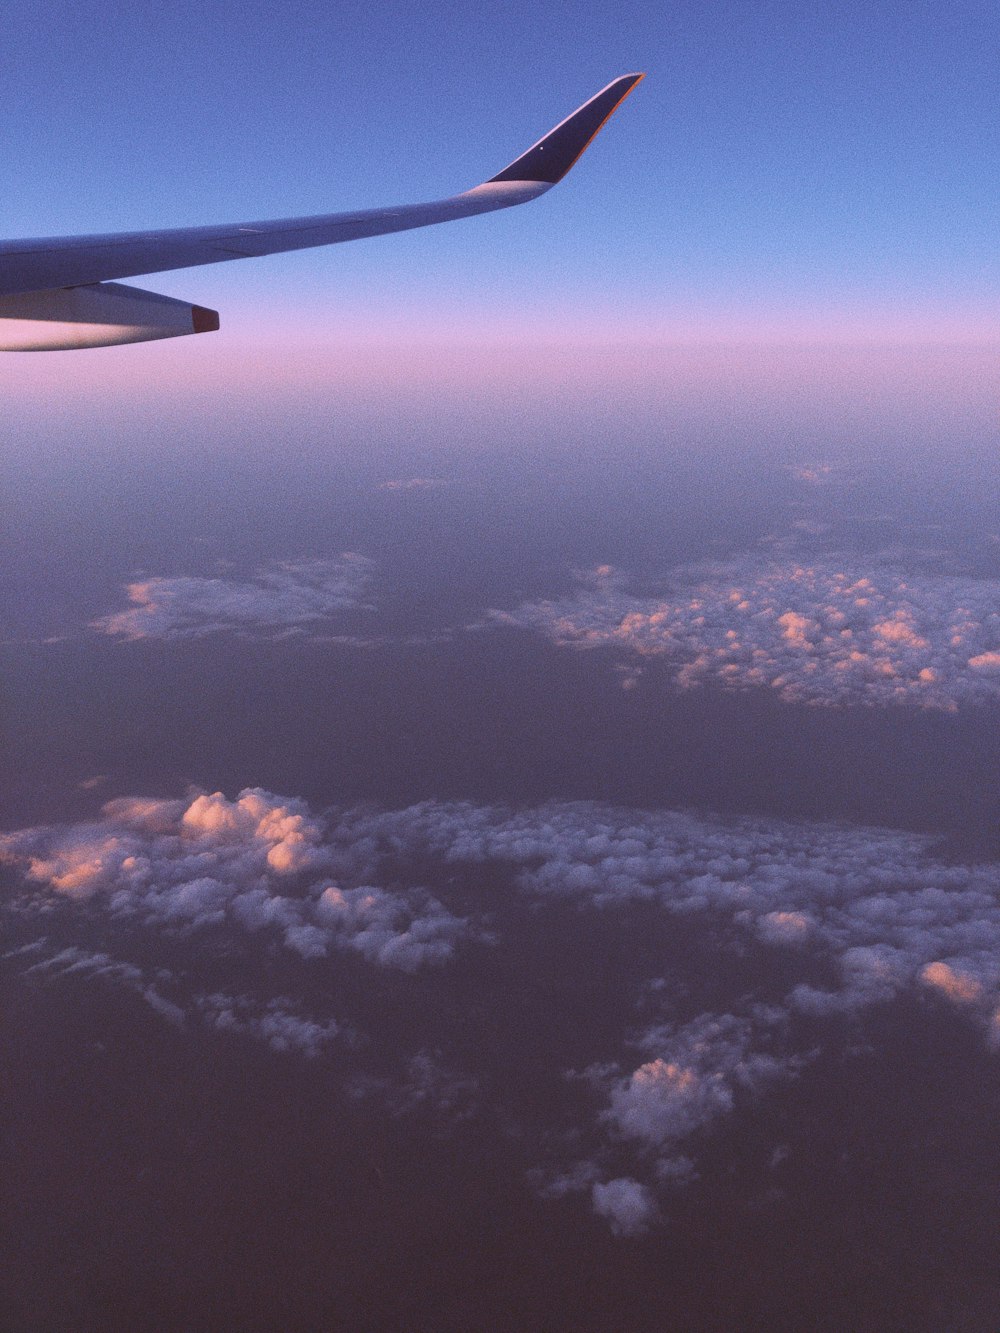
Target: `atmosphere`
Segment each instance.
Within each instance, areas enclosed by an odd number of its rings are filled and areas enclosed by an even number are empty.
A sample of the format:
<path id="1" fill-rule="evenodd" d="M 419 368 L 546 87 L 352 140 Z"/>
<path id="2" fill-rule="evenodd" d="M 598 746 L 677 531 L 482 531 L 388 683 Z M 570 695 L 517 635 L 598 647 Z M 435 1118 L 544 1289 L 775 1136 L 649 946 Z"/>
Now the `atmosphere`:
<path id="1" fill-rule="evenodd" d="M 1000 1326 L 1000 378 L 995 4 L 693 0 L 563 4 L 40 3 L 7 14 L 2 52 L 7 186 L 0 252 L 0 348 L 0 382 L 0 929 L 0 1326 L 14 1333 L 994 1333 Z"/>
<path id="2" fill-rule="evenodd" d="M 616 75 L 635 70 L 648 74 L 566 182 L 532 207 L 393 239 L 161 277 L 156 289 L 223 311 L 222 343 L 244 331 L 261 336 L 292 324 L 315 337 L 390 326 L 404 335 L 544 331 L 563 338 L 945 337 L 948 341 L 989 336 L 1000 285 L 996 243 L 995 52 L 1000 19 L 993 3 L 743 4 L 722 0 L 556 6 L 387 3 L 368 10 L 306 0 L 279 10 L 260 3 L 77 6 L 57 0 L 9 15 L 2 60 L 9 107 L 17 108 L 6 138 L 5 235 L 23 237 L 246 221 L 441 198 L 485 180 Z"/>

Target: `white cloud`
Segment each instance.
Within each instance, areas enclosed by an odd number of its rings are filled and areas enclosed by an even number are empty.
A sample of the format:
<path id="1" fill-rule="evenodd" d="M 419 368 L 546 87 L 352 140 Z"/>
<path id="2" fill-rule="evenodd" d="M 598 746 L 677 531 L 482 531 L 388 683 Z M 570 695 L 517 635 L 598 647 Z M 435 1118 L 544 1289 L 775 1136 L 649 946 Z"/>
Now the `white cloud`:
<path id="1" fill-rule="evenodd" d="M 973 1004 L 981 997 L 983 988 L 981 982 L 974 977 L 941 961 L 936 961 L 925 965 L 921 970 L 920 977 L 924 984 L 936 989 L 954 1003 L 961 1005 Z"/>
<path id="2" fill-rule="evenodd" d="M 822 989 L 805 979 L 785 997 L 791 1012 L 839 1012 L 881 1002 L 929 982 L 922 969 L 938 962 L 979 983 L 977 1014 L 1000 1005 L 1000 862 L 979 862 L 969 865 L 935 856 L 931 838 L 892 830 L 759 820 L 729 820 L 685 812 L 628 810 L 587 803 L 561 802 L 519 812 L 460 803 L 429 802 L 399 811 L 344 811 L 330 826 L 337 857 L 355 873 L 367 873 L 379 863 L 372 849 L 384 844 L 396 859 L 434 853 L 449 863 L 509 863 L 523 892 L 535 898 L 566 898 L 609 910 L 634 901 L 657 902 L 665 912 L 691 919 L 704 917 L 708 936 L 725 943 L 738 934 L 797 955 L 806 974 L 816 958 L 836 967 L 841 985 Z"/>
<path id="3" fill-rule="evenodd" d="M 761 1048 L 769 1038 L 769 1031 L 782 1016 L 758 1008 L 750 1016 L 703 1014 L 688 1023 L 654 1026 L 639 1041 L 652 1056 L 625 1078 L 609 1073 L 594 1080 L 608 1089 L 608 1105 L 601 1118 L 615 1134 L 638 1142 L 655 1153 L 654 1177 L 661 1183 L 682 1184 L 691 1178 L 694 1167 L 689 1157 L 677 1151 L 678 1145 L 733 1111 L 740 1095 L 759 1092 L 767 1083 L 794 1074 L 802 1060 L 786 1052 L 777 1057 Z"/>
<path id="4" fill-rule="evenodd" d="M 197 1022 L 217 1032 L 228 1032 L 260 1041 L 276 1052 L 292 1052 L 311 1057 L 319 1055 L 344 1030 L 335 1020 L 306 1017 L 285 995 L 259 1000 L 247 995 L 234 996 L 221 993 L 187 995 L 181 979 L 163 967 L 153 970 L 110 956 L 107 952 L 87 950 L 75 945 L 53 949 L 44 938 L 3 954 L 5 961 L 23 960 L 20 975 L 37 980 L 76 977 L 87 982 L 98 981 L 119 985 L 139 995 L 158 1016 L 177 1028 Z"/>
<path id="5" fill-rule="evenodd" d="M 155 577 L 127 585 L 128 608 L 94 620 L 91 627 L 105 634 L 129 640 L 189 638 L 224 632 L 268 638 L 315 630 L 344 610 L 362 607 L 374 570 L 373 562 L 357 553 L 346 553 L 331 559 L 307 559 L 272 563 L 245 580 L 191 576 Z"/>
<path id="6" fill-rule="evenodd" d="M 466 923 L 452 916 L 428 894 L 413 893 L 405 896 L 369 886 L 346 890 L 330 884 L 321 893 L 315 906 L 315 916 L 321 927 L 327 927 L 334 939 L 361 953 L 372 961 L 413 971 L 423 964 L 444 962 L 452 953 L 455 941 L 466 931 Z"/>
<path id="7" fill-rule="evenodd" d="M 656 1200 L 649 1189 L 636 1180 L 621 1176 L 604 1183 L 595 1183 L 592 1188 L 592 1200 L 594 1211 L 608 1221 L 614 1234 L 625 1237 L 643 1234 L 658 1217 Z"/>
<path id="8" fill-rule="evenodd" d="M 759 938 L 767 944 L 796 946 L 803 944 L 808 940 L 813 924 L 811 917 L 801 911 L 780 910 L 762 914 L 756 921 L 756 927 Z"/>
<path id="9" fill-rule="evenodd" d="M 659 1057 L 642 1065 L 612 1092 L 609 1117 L 623 1134 L 658 1144 L 670 1139 L 680 1139 L 721 1113 L 732 1110 L 732 1094 L 722 1074 L 716 1070 L 701 1074 L 689 1066 Z"/>
<path id="10" fill-rule="evenodd" d="M 305 958 L 319 958 L 336 949 L 352 949 L 374 963 L 407 971 L 446 961 L 469 928 L 423 889 L 389 890 L 370 885 L 344 888 L 323 875 L 333 856 L 322 821 L 300 800 L 278 797 L 259 789 L 246 789 L 232 802 L 219 793 L 194 795 L 186 801 L 128 798 L 107 802 L 98 820 L 75 825 L 38 827 L 0 836 L 0 859 L 21 864 L 28 880 L 65 899 L 100 903 L 113 917 L 176 933 L 230 925 L 248 933 L 274 931 L 288 949 Z"/>
<path id="11" fill-rule="evenodd" d="M 1000 862 L 963 863 L 936 855 L 931 838 L 889 830 L 619 809 L 587 803 L 556 803 L 521 811 L 429 802 L 404 810 L 343 812 L 334 826 L 334 840 L 349 860 L 382 844 L 400 861 L 432 852 L 449 864 L 507 863 L 522 893 L 539 904 L 565 900 L 608 913 L 626 913 L 634 902 L 652 905 L 696 930 L 710 976 L 726 975 L 735 949 L 781 950 L 781 970 L 765 969 L 765 990 L 734 996 L 731 1010 L 656 1023 L 630 1036 L 644 1056 L 632 1069 L 604 1064 L 587 1069 L 585 1081 L 603 1101 L 594 1116 L 606 1140 L 587 1160 L 537 1174 L 539 1196 L 553 1198 L 602 1186 L 620 1173 L 622 1144 L 634 1144 L 633 1173 L 645 1171 L 652 1191 L 677 1186 L 694 1177 L 693 1146 L 721 1119 L 739 1111 L 741 1100 L 761 1095 L 776 1082 L 794 1076 L 823 1042 L 814 1025 L 890 1002 L 933 996 L 981 1028 L 989 1049 L 1000 1049 Z M 676 962 L 640 987 L 643 1005 L 690 1013 L 706 990 Z"/>
<path id="12" fill-rule="evenodd" d="M 634 661 L 656 657 L 669 665 L 675 687 L 685 690 L 710 685 L 727 690 L 770 689 L 785 701 L 819 705 L 903 705 L 952 711 L 961 704 L 993 702 L 1000 698 L 1000 581 L 920 573 L 908 575 L 891 566 L 868 567 L 830 557 L 811 563 L 763 559 L 755 554 L 729 563 L 680 568 L 668 589 L 656 597 L 628 592 L 624 578 L 606 565 L 583 577 L 575 595 L 525 604 L 511 612 L 491 611 L 490 622 L 531 629 L 568 649 L 611 649 Z M 634 670 L 624 680 L 634 685 Z"/>
<path id="13" fill-rule="evenodd" d="M 339 1033 L 340 1027 L 332 1018 L 322 1022 L 298 1014 L 289 998 L 279 996 L 262 1003 L 245 995 L 235 996 L 217 992 L 196 997 L 195 1004 L 206 1025 L 218 1032 L 248 1035 L 265 1043 L 271 1050 L 281 1053 L 296 1053 L 312 1059 L 320 1055 Z"/>
<path id="14" fill-rule="evenodd" d="M 37 978 L 62 978 L 75 976 L 87 981 L 100 980 L 119 984 L 136 993 L 162 1018 L 175 1026 L 184 1026 L 185 1012 L 181 1005 L 162 994 L 163 982 L 170 984 L 173 980 L 169 972 L 160 968 L 152 980 L 143 968 L 126 961 L 112 958 L 107 952 L 86 950 L 76 946 L 68 946 L 50 953 L 22 970 L 22 975 Z M 43 939 L 3 955 L 7 960 L 40 952 L 45 953 L 47 942 Z"/>
<path id="15" fill-rule="evenodd" d="M 307 984 L 319 984 L 340 951 L 404 973 L 446 961 L 474 929 L 421 888 L 405 887 L 415 865 L 458 886 L 481 883 L 483 866 L 537 911 L 566 904 L 607 914 L 609 933 L 639 905 L 696 946 L 690 962 L 680 945 L 651 976 L 648 963 L 623 964 L 620 1048 L 594 1050 L 598 1060 L 578 1082 L 587 1124 L 564 1140 L 568 1163 L 552 1162 L 537 1187 L 544 1197 L 586 1193 L 615 1227 L 643 1226 L 642 1194 L 612 1182 L 631 1181 L 655 1197 L 692 1176 L 702 1140 L 724 1119 L 798 1070 L 846 1015 L 863 1020 L 866 1009 L 892 1002 L 913 1005 L 915 1024 L 928 1005 L 944 1005 L 982 1032 L 986 1049 L 1000 1048 L 1000 862 L 965 863 L 941 853 L 931 838 L 892 830 L 748 819 L 561 802 L 520 810 L 431 801 L 400 810 L 334 809 L 321 819 L 302 802 L 250 788 L 233 801 L 205 792 L 180 800 L 119 798 L 89 823 L 25 829 L 0 836 L 0 857 L 21 867 L 26 885 L 24 913 L 66 905 L 59 922 L 105 918 L 184 940 L 201 931 L 210 940 L 257 937 Z M 338 1024 L 294 1011 L 287 1002 L 209 992 L 191 1008 L 166 981 L 105 954 L 28 948 L 17 965 L 38 977 L 71 973 L 145 989 L 211 1027 L 254 1035 L 273 1047 L 317 1054 L 333 1038 Z M 408 1066 L 400 1105 L 436 1105 L 469 1076 L 445 1071 L 439 1014 L 427 1013 L 427 1055 Z M 749 961 L 743 980 L 726 985 L 735 958 Z M 563 929 L 571 932 L 574 913 L 562 913 Z"/>

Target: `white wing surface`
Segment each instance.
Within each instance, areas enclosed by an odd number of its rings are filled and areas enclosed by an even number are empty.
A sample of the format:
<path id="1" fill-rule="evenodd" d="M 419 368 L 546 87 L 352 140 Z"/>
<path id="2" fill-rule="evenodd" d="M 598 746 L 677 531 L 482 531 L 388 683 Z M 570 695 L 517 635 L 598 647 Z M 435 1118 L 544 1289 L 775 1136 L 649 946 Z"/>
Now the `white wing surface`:
<path id="1" fill-rule="evenodd" d="M 219 328 L 217 313 L 123 285 L 117 279 L 338 243 L 450 221 L 527 202 L 546 192 L 565 175 L 612 113 L 643 76 L 632 74 L 615 79 L 496 176 L 468 191 L 440 201 L 309 217 L 156 231 L 0 242 L 0 350 L 43 350 L 139 341 Z"/>

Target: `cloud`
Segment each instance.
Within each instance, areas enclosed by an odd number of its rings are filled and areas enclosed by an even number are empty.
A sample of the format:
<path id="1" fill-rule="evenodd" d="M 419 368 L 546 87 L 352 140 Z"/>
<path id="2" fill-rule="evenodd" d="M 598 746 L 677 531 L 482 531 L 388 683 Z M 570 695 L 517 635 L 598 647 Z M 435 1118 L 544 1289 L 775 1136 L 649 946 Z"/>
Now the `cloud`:
<path id="1" fill-rule="evenodd" d="M 612 1093 L 608 1117 L 624 1135 L 659 1144 L 667 1140 L 684 1138 L 703 1123 L 732 1108 L 732 1095 L 722 1074 L 718 1070 L 700 1074 L 688 1065 L 659 1057 L 640 1066 L 629 1079 L 618 1085 Z"/>
<path id="2" fill-rule="evenodd" d="M 372 961 L 413 971 L 427 962 L 443 963 L 452 953 L 455 941 L 465 932 L 465 923 L 452 916 L 428 894 L 411 892 L 407 897 L 368 886 L 345 890 L 330 884 L 321 893 L 315 905 L 315 915 L 321 928 L 326 927 L 334 940 L 356 950 Z"/>
<path id="3" fill-rule="evenodd" d="M 785 1016 L 780 1009 L 757 1005 L 746 1015 L 704 1013 L 689 1022 L 654 1025 L 634 1042 L 651 1056 L 624 1078 L 614 1066 L 588 1071 L 593 1086 L 606 1092 L 607 1106 L 598 1119 L 615 1137 L 635 1141 L 653 1157 L 653 1179 L 660 1185 L 680 1186 L 689 1183 L 695 1174 L 693 1160 L 677 1146 L 710 1129 L 715 1121 L 734 1112 L 740 1100 L 761 1092 L 768 1083 L 796 1075 L 803 1059 L 772 1041 L 776 1031 L 783 1036 Z M 777 1045 L 777 1055 L 764 1047 Z"/>
<path id="4" fill-rule="evenodd" d="M 574 922 L 581 912 L 605 914 L 601 938 L 625 941 L 640 919 L 645 931 L 662 919 L 662 950 L 614 954 L 621 972 L 617 1047 L 602 1042 L 567 1072 L 557 1012 L 546 1016 L 554 1081 L 572 1078 L 579 1118 L 570 1131 L 540 1140 L 549 1165 L 532 1179 L 540 1197 L 584 1196 L 621 1235 L 651 1224 L 666 1192 L 694 1179 L 704 1143 L 719 1125 L 803 1070 L 824 1043 L 844 1041 L 844 1016 L 859 1024 L 876 1005 L 910 1005 L 913 1032 L 929 1006 L 942 1005 L 983 1034 L 983 1051 L 1000 1048 L 1000 862 L 963 863 L 920 834 L 890 830 L 557 802 L 522 810 L 433 801 L 402 809 L 334 808 L 321 817 L 301 801 L 250 788 L 231 801 L 218 793 L 195 793 L 183 799 L 119 798 L 89 822 L 17 830 L 0 836 L 0 856 L 22 870 L 21 922 L 59 928 L 154 933 L 158 952 L 204 940 L 197 991 L 102 950 L 26 945 L 17 967 L 36 979 L 74 976 L 130 986 L 169 1019 L 263 1040 L 270 1048 L 317 1057 L 344 1031 L 344 1019 L 321 1014 L 329 973 L 348 954 L 397 974 L 404 989 L 417 969 L 442 965 L 473 938 L 503 952 L 542 914 L 561 931 L 551 946 L 574 958 Z M 459 1116 L 496 1084 L 489 1051 L 456 1053 L 452 1024 L 456 991 L 444 1012 L 438 989 L 410 988 L 420 1033 L 418 1053 L 393 1054 L 404 1073 L 387 1079 L 382 1065 L 352 1085 L 378 1094 L 390 1109 L 447 1108 Z M 227 957 L 235 940 L 265 965 L 261 991 L 206 981 L 214 959 Z M 455 914 L 464 893 L 479 903 L 484 881 L 502 895 L 487 938 L 475 916 Z M 447 907 L 427 888 L 415 886 L 415 866 L 428 884 L 448 883 Z M 288 996 L 312 994 L 320 1016 L 298 1010 Z M 448 985 L 475 985 L 455 969 Z M 282 982 L 266 981 L 279 959 Z M 517 1049 L 518 1033 L 498 1031 Z"/>
<path id="5" fill-rule="evenodd" d="M 956 998 L 933 980 L 945 974 L 926 966 L 940 963 L 978 984 L 976 1011 L 983 1015 L 1000 1005 L 1000 862 L 963 863 L 935 855 L 933 839 L 907 832 L 816 823 L 721 818 L 689 812 L 629 810 L 586 802 L 558 802 L 521 811 L 459 803 L 428 802 L 399 811 L 344 810 L 331 821 L 332 841 L 342 864 L 356 874 L 373 870 L 372 848 L 387 847 L 395 861 L 435 854 L 448 864 L 507 863 L 521 891 L 533 899 L 569 900 L 603 910 L 621 909 L 634 902 L 656 903 L 664 912 L 691 921 L 704 920 L 705 938 L 729 949 L 740 939 L 796 957 L 804 979 L 783 997 L 789 1013 L 847 1012 L 929 986 L 947 998 Z M 828 984 L 832 964 L 840 985 Z"/>
<path id="6" fill-rule="evenodd" d="M 558 1200 L 574 1194 L 588 1194 L 594 1213 L 608 1222 L 613 1234 L 622 1237 L 634 1237 L 642 1234 L 659 1221 L 661 1215 L 656 1196 L 651 1188 L 630 1177 L 618 1176 L 601 1181 L 602 1168 L 595 1162 L 581 1159 L 562 1171 L 554 1174 L 536 1170 L 529 1173 L 529 1180 L 541 1200 Z"/>
<path id="7" fill-rule="evenodd" d="M 227 928 L 249 933 L 268 932 L 302 958 L 320 958 L 335 950 L 353 950 L 375 964 L 411 971 L 446 961 L 467 930 L 467 922 L 453 916 L 424 889 L 391 890 L 371 885 L 344 888 L 323 873 L 333 860 L 322 821 L 299 800 L 277 797 L 260 789 L 246 789 L 232 802 L 219 793 L 199 793 L 185 800 L 123 798 L 107 802 L 99 819 L 81 824 L 36 827 L 0 836 L 0 859 L 21 865 L 27 880 L 60 897 L 83 904 L 96 900 L 115 919 L 180 934 L 211 928 Z"/>
<path id="8" fill-rule="evenodd" d="M 323 1022 L 301 1016 L 287 997 L 279 996 L 262 1003 L 245 995 L 235 996 L 222 993 L 211 993 L 196 997 L 195 1006 L 207 1026 L 218 1032 L 250 1036 L 265 1043 L 271 1050 L 280 1053 L 296 1053 L 312 1059 L 320 1055 L 340 1032 L 340 1025 L 331 1018 Z"/>
<path id="9" fill-rule="evenodd" d="M 656 1200 L 649 1189 L 634 1179 L 621 1177 L 602 1183 L 595 1183 L 592 1188 L 592 1200 L 594 1211 L 608 1221 L 614 1234 L 627 1237 L 642 1234 L 658 1216 Z"/>
<path id="10" fill-rule="evenodd" d="M 431 477 L 419 477 L 414 477 L 389 480 L 381 484 L 380 489 L 392 492 L 401 492 L 422 491 L 446 487 L 452 484 L 447 478 Z"/>
<path id="11" fill-rule="evenodd" d="M 601 1173 L 598 1165 L 588 1160 L 580 1160 L 553 1174 L 537 1169 L 529 1172 L 529 1180 L 534 1186 L 539 1198 L 550 1200 L 560 1199 L 572 1194 L 590 1190 L 599 1179 Z"/>
<path id="12" fill-rule="evenodd" d="M 342 612 L 363 607 L 375 566 L 369 559 L 354 552 L 327 559 L 308 559 L 271 563 L 243 582 L 234 578 L 189 576 L 155 577 L 126 585 L 129 607 L 93 621 L 91 627 L 105 634 L 127 640 L 190 638 L 219 633 L 237 633 L 257 638 L 272 638 L 315 630 Z"/>
<path id="13" fill-rule="evenodd" d="M 692 1148 L 721 1120 L 738 1113 L 742 1104 L 801 1072 L 804 1063 L 841 1030 L 816 1028 L 894 1001 L 915 1005 L 931 996 L 980 1028 L 988 1049 L 1000 1049 L 1000 862 L 964 863 L 936 854 L 934 840 L 913 833 L 813 823 L 719 818 L 690 812 L 642 811 L 563 801 L 521 811 L 431 801 L 402 811 L 342 811 L 334 835 L 342 848 L 387 847 L 397 862 L 433 853 L 451 867 L 507 864 L 521 893 L 536 906 L 567 903 L 620 916 L 636 905 L 657 908 L 695 934 L 699 951 L 694 971 L 678 956 L 646 983 L 644 1004 L 666 1010 L 665 1019 L 621 1034 L 644 1053 L 639 1062 L 597 1065 L 586 1071 L 586 1082 L 599 1099 L 593 1122 L 601 1134 L 587 1159 L 540 1174 L 534 1182 L 541 1198 L 583 1192 L 621 1176 L 623 1145 L 634 1144 L 630 1178 L 642 1167 L 654 1192 L 693 1178 Z M 757 986 L 733 993 L 725 1010 L 705 1005 L 737 955 L 760 952 Z M 781 951 L 780 969 L 766 964 L 769 951 Z"/>
<path id="14" fill-rule="evenodd" d="M 954 1003 L 961 1005 L 972 1004 L 980 998 L 983 988 L 981 982 L 971 976 L 940 961 L 925 964 L 920 973 L 920 978 L 925 985 L 936 989 Z"/>
<path id="15" fill-rule="evenodd" d="M 834 468 L 828 463 L 818 462 L 818 463 L 799 465 L 790 465 L 787 469 L 788 473 L 796 480 L 813 485 L 818 485 L 829 481 L 834 475 Z"/>
<path id="16" fill-rule="evenodd" d="M 750 556 L 725 564 L 709 564 L 678 570 L 668 589 L 656 596 L 630 593 L 622 576 L 606 565 L 583 577 L 575 595 L 524 604 L 512 612 L 490 611 L 489 622 L 532 630 L 569 649 L 610 649 L 637 663 L 654 657 L 668 664 L 675 688 L 691 689 L 709 685 L 727 690 L 770 689 L 785 701 L 819 705 L 903 705 L 952 711 L 962 704 L 984 704 L 1000 699 L 1000 581 L 923 573 L 908 575 L 893 567 L 872 568 L 830 557 L 811 564 Z M 634 667 L 624 683 L 634 683 Z"/>
<path id="17" fill-rule="evenodd" d="M 184 1007 L 162 994 L 163 982 L 170 983 L 174 980 L 166 969 L 157 969 L 154 983 L 144 969 L 130 962 L 112 958 L 107 952 L 86 950 L 78 946 L 58 948 L 51 952 L 46 951 L 47 941 L 43 939 L 2 955 L 8 961 L 41 953 L 45 956 L 22 969 L 22 975 L 36 979 L 77 977 L 87 981 L 99 980 L 119 984 L 138 994 L 159 1016 L 175 1026 L 184 1026 L 185 1012 Z"/>
<path id="18" fill-rule="evenodd" d="M 76 946 L 68 946 L 48 955 L 24 969 L 24 975 L 50 974 L 63 976 L 80 975 L 88 978 L 98 976 L 106 977 L 136 985 L 142 982 L 144 974 L 141 969 L 132 964 L 112 959 L 106 952 L 88 951 Z M 44 951 L 44 942 L 35 942 L 25 948 L 11 951 L 3 956 L 8 959 L 31 952 Z"/>
<path id="19" fill-rule="evenodd" d="M 644 1045 L 660 1052 L 626 1078 L 612 1082 L 606 1120 L 622 1136 L 641 1140 L 655 1148 L 668 1148 L 733 1109 L 737 1088 L 751 1089 L 788 1071 L 777 1060 L 751 1049 L 754 1028 L 747 1018 L 706 1014 L 687 1024 L 670 1028 L 655 1028 L 643 1038 Z"/>
<path id="20" fill-rule="evenodd" d="M 781 1082 L 798 1076 L 807 1061 L 841 1030 L 816 1028 L 894 1001 L 919 1006 L 923 996 L 949 1006 L 981 1030 L 987 1049 L 1000 1048 L 1000 863 L 965 863 L 937 854 L 932 838 L 894 830 L 769 820 L 726 819 L 690 812 L 628 810 L 591 803 L 556 802 L 523 811 L 433 801 L 399 811 L 343 810 L 331 819 L 332 840 L 354 873 L 370 872 L 379 847 L 395 865 L 436 855 L 456 873 L 464 866 L 507 866 L 519 891 L 535 906 L 565 903 L 616 915 L 653 907 L 697 933 L 698 971 L 674 957 L 659 976 L 647 979 L 642 1004 L 665 1010 L 664 1019 L 622 1032 L 623 1040 L 641 1048 L 641 1060 L 592 1066 L 585 1079 L 595 1096 L 592 1151 L 586 1158 L 536 1174 L 533 1184 L 543 1199 L 588 1192 L 616 1227 L 605 1185 L 622 1178 L 640 1181 L 654 1196 L 693 1179 L 698 1144 L 719 1122 Z M 761 954 L 758 985 L 732 994 L 725 1009 L 712 1008 L 708 979 L 726 975 L 735 954 Z M 781 951 L 780 969 L 766 963 L 770 951 Z"/>
<path id="21" fill-rule="evenodd" d="M 441 1051 L 422 1049 L 407 1060 L 401 1077 L 390 1079 L 382 1077 L 358 1077 L 352 1081 L 351 1092 L 354 1097 L 361 1098 L 376 1094 L 395 1117 L 428 1110 L 438 1117 L 455 1124 L 468 1120 L 477 1112 L 479 1088 L 476 1080 L 443 1065 Z"/>
<path id="22" fill-rule="evenodd" d="M 232 1033 L 262 1042 L 274 1052 L 294 1052 L 314 1059 L 343 1031 L 334 1019 L 320 1020 L 304 1016 L 290 999 L 282 995 L 259 1001 L 247 995 L 234 996 L 220 993 L 186 995 L 182 980 L 165 967 L 152 970 L 122 959 L 113 958 L 106 951 L 91 951 L 77 946 L 51 947 L 45 937 L 3 954 L 4 961 L 28 963 L 20 968 L 21 976 L 37 980 L 74 977 L 89 982 L 97 981 L 117 984 L 139 995 L 158 1016 L 179 1029 L 196 1022 L 217 1032 Z"/>
<path id="23" fill-rule="evenodd" d="M 814 924 L 811 918 L 805 912 L 784 910 L 765 913 L 757 919 L 756 926 L 758 937 L 767 944 L 795 946 L 803 944 L 807 941 Z"/>

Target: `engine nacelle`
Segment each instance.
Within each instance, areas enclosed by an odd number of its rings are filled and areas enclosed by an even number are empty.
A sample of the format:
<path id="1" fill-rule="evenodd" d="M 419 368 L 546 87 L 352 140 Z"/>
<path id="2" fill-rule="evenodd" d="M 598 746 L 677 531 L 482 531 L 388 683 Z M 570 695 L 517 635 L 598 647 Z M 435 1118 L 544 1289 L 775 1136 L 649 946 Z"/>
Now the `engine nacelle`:
<path id="1" fill-rule="evenodd" d="M 218 312 L 172 298 L 114 282 L 103 283 L 0 297 L 0 350 L 15 351 L 61 350 L 124 344 L 218 330 Z"/>

